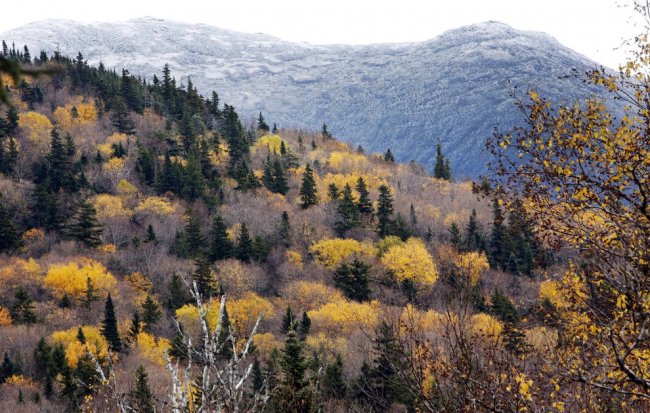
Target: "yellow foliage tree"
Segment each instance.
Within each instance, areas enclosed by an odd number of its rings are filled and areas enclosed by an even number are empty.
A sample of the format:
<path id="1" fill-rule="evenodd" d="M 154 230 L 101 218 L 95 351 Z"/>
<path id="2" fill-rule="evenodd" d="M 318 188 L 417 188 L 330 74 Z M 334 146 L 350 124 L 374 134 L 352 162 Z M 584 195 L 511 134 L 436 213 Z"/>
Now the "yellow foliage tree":
<path id="1" fill-rule="evenodd" d="M 120 194 L 125 194 L 125 195 L 137 193 L 138 192 L 138 188 L 129 182 L 125 179 L 122 179 L 118 182 L 117 189 Z"/>
<path id="2" fill-rule="evenodd" d="M 76 367 L 80 358 L 82 358 L 88 352 L 92 353 L 98 360 L 106 360 L 108 353 L 108 345 L 106 340 L 102 334 L 99 328 L 91 326 L 77 326 L 67 330 L 54 332 L 50 337 L 53 344 L 59 344 L 63 345 L 68 363 L 72 367 Z M 78 331 L 80 327 L 85 338 L 85 345 L 78 340 Z"/>
<path id="3" fill-rule="evenodd" d="M 46 287 L 52 290 L 55 295 L 60 298 L 67 294 L 69 297 L 78 299 L 84 296 L 88 287 L 88 279 L 90 279 L 95 290 L 102 295 L 106 295 L 110 292 L 114 292 L 117 282 L 113 276 L 100 262 L 87 258 L 82 258 L 63 264 L 53 264 L 49 268 L 43 282 Z"/>
<path id="4" fill-rule="evenodd" d="M 0 306 L 0 327 L 4 326 L 11 325 L 13 321 L 11 316 L 8 310 L 4 307 Z"/>
<path id="5" fill-rule="evenodd" d="M 164 355 L 171 347 L 170 341 L 165 338 L 156 337 L 151 334 L 144 332 L 140 332 L 136 338 L 138 353 L 145 358 L 162 366 L 166 363 Z"/>
<path id="6" fill-rule="evenodd" d="M 97 212 L 97 217 L 101 220 L 112 218 L 125 218 L 130 216 L 132 212 L 127 208 L 124 207 L 122 198 L 118 196 L 107 194 L 99 194 L 92 198 L 92 202 Z"/>
<path id="7" fill-rule="evenodd" d="M 414 238 L 410 238 L 405 243 L 392 246 L 381 258 L 381 263 L 390 271 L 397 281 L 402 282 L 407 280 L 424 285 L 433 285 L 437 280 L 439 275 L 438 270 L 424 244 L 421 240 Z"/>
<path id="8" fill-rule="evenodd" d="M 353 331 L 360 328 L 366 331 L 371 331 L 377 324 L 380 311 L 380 304 L 376 301 L 360 303 L 346 300 L 338 300 L 324 305 L 317 309 L 309 311 L 308 315 L 312 321 L 312 326 L 315 332 L 323 332 L 329 334 L 349 334 Z"/>
<path id="9" fill-rule="evenodd" d="M 137 212 L 143 212 L 152 214 L 162 216 L 173 214 L 177 212 L 177 206 L 165 198 L 157 196 L 148 196 L 141 201 L 138 205 L 135 210 Z"/>
<path id="10" fill-rule="evenodd" d="M 352 239 L 338 239 L 324 239 L 317 242 L 310 247 L 310 251 L 315 257 L 317 262 L 330 269 L 337 267 L 341 263 L 350 259 L 356 255 L 367 255 L 372 256 L 376 255 L 376 249 L 371 243 L 361 243 Z"/>
<path id="11" fill-rule="evenodd" d="M 315 309 L 330 302 L 335 302 L 343 300 L 343 296 L 339 290 L 321 283 L 304 281 L 296 281 L 287 285 L 283 291 L 283 296 L 294 309 L 298 311 L 303 311 Z"/>
<path id="12" fill-rule="evenodd" d="M 492 316 L 488 314 L 483 313 L 479 313 L 472 316 L 470 322 L 471 328 L 471 332 L 476 335 L 488 336 L 492 338 L 496 338 L 500 335 L 503 330 L 503 324 L 499 320 Z"/>
<path id="13" fill-rule="evenodd" d="M 251 148 L 251 153 L 257 153 L 261 150 L 264 150 L 271 154 L 275 153 L 280 154 L 280 150 L 283 140 L 281 136 L 276 134 L 275 135 L 269 134 L 270 135 L 265 135 L 258 139 L 255 144 Z M 286 141 L 285 142 L 285 148 L 290 149 Z"/>
<path id="14" fill-rule="evenodd" d="M 455 265 L 458 273 L 466 282 L 473 286 L 477 285 L 480 280 L 482 274 L 490 268 L 486 254 L 483 252 L 477 252 L 473 251 L 473 252 L 462 253 L 458 255 Z"/>
<path id="15" fill-rule="evenodd" d="M 28 112 L 19 116 L 19 127 L 26 133 L 26 137 L 32 142 L 43 145 L 47 145 L 50 140 L 50 136 L 53 126 L 49 119 L 45 116 L 36 112 Z"/>

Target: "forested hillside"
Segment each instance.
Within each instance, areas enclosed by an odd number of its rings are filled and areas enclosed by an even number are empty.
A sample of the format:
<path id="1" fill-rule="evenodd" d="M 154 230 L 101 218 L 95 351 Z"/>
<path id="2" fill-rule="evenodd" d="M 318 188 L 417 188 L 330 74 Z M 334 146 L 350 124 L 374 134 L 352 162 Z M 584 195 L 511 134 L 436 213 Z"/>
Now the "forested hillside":
<path id="1" fill-rule="evenodd" d="M 578 256 L 579 243 L 566 245 L 541 236 L 540 193 L 514 198 L 488 182 L 457 182 L 440 146 L 432 177 L 420 165 L 396 163 L 391 152 L 374 155 L 336 140 L 324 124 L 321 131 L 279 129 L 261 113 L 254 127 L 244 127 L 234 107 L 220 101 L 216 92 L 204 98 L 191 83 L 178 86 L 167 66 L 148 83 L 139 77 L 88 66 L 80 53 L 74 60 L 60 55 L 31 57 L 28 49 L 4 48 L 2 57 L 25 66 L 57 68 L 53 75 L 15 79 L 1 75 L 10 103 L 0 106 L 0 347 L 0 411 L 238 412 L 459 411 L 641 411 L 649 406 L 641 383 L 648 374 L 644 355 L 629 349 L 640 372 L 635 381 L 626 371 L 604 363 L 592 372 L 588 366 L 609 350 L 577 351 L 577 339 L 585 343 L 604 331 L 575 305 L 572 294 L 584 299 L 588 294 L 581 273 L 589 264 Z M 531 104 L 538 114 L 547 105 L 531 92 Z M 635 298 L 620 301 L 610 289 L 616 306 L 629 309 Z M 521 142 L 504 137 L 496 149 Z M 593 372 L 581 382 L 568 373 Z M 602 224 L 594 214 L 580 222 Z M 554 159 L 537 154 L 544 168 Z M 501 174 L 508 177 L 508 163 L 503 159 Z M 556 210 L 556 219 L 568 210 Z"/>

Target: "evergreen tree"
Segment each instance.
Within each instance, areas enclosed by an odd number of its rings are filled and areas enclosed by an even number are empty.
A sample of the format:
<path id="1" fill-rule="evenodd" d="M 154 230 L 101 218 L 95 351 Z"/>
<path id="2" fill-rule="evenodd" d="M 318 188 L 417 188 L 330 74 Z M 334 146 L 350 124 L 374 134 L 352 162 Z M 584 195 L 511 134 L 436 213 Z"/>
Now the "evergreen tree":
<path id="1" fill-rule="evenodd" d="M 341 193 L 337 186 L 334 182 L 333 182 L 328 185 L 328 198 L 332 201 L 338 201 L 340 198 Z"/>
<path id="2" fill-rule="evenodd" d="M 334 361 L 326 366 L 322 380 L 322 393 L 326 398 L 343 399 L 347 396 L 347 385 L 343 373 L 343 361 L 340 354 L 336 354 L 336 357 Z"/>
<path id="3" fill-rule="evenodd" d="M 145 242 L 152 242 L 156 243 L 157 240 L 155 232 L 152 225 L 150 224 L 148 224 L 147 229 L 147 235 L 145 239 Z"/>
<path id="4" fill-rule="evenodd" d="M 318 204 L 316 182 L 315 182 L 312 169 L 308 163 L 306 167 L 303 175 L 301 187 L 299 192 L 301 200 L 301 207 L 305 209 L 313 205 Z"/>
<path id="5" fill-rule="evenodd" d="M 280 242 L 287 247 L 291 244 L 291 227 L 287 211 L 283 211 L 280 222 L 278 226 L 278 237 Z"/>
<path id="6" fill-rule="evenodd" d="M 233 256 L 234 246 L 227 234 L 227 228 L 221 216 L 219 215 L 215 215 L 210 232 L 210 249 L 209 254 L 212 261 L 220 260 L 232 257 Z"/>
<path id="7" fill-rule="evenodd" d="M 382 185 L 378 188 L 379 194 L 377 211 L 378 225 L 378 235 L 382 238 L 391 235 L 393 224 L 392 218 L 393 212 L 393 199 L 389 187 L 385 185 Z"/>
<path id="8" fill-rule="evenodd" d="M 100 383 L 100 378 L 96 368 L 96 362 L 91 354 L 85 353 L 80 357 L 74 370 L 74 379 L 78 387 L 74 397 L 86 396 L 91 395 L 94 391 L 95 386 Z"/>
<path id="9" fill-rule="evenodd" d="M 228 313 L 227 308 L 224 307 L 222 326 L 219 337 L 217 338 L 219 345 L 219 350 L 218 355 L 221 360 L 230 360 L 233 355 L 233 343 L 231 337 L 231 324 Z"/>
<path id="10" fill-rule="evenodd" d="M 504 322 L 515 323 L 519 322 L 519 316 L 518 312 L 516 308 L 512 302 L 499 288 L 495 288 L 495 289 L 491 298 L 491 310 L 500 320 Z"/>
<path id="11" fill-rule="evenodd" d="M 507 236 L 508 236 L 504 222 L 504 218 L 503 213 L 499 204 L 498 199 L 494 198 L 492 202 L 493 212 L 493 223 L 490 240 L 489 250 L 490 264 L 494 267 L 498 267 L 503 269 L 508 257 L 508 241 Z"/>
<path id="12" fill-rule="evenodd" d="M 305 377 L 307 366 L 303 352 L 303 347 L 301 341 L 297 339 L 296 335 L 294 331 L 289 331 L 285 342 L 285 346 L 280 357 L 281 377 L 280 382 L 275 391 L 273 397 L 273 403 L 277 411 L 297 413 L 307 413 L 311 412 L 313 407 L 312 392 L 309 384 Z"/>
<path id="13" fill-rule="evenodd" d="M 104 315 L 101 330 L 102 334 L 106 339 L 111 350 L 119 353 L 122 349 L 122 342 L 119 336 L 117 325 L 117 320 L 113 303 L 110 293 L 109 293 L 106 300 Z"/>
<path id="14" fill-rule="evenodd" d="M 49 184 L 49 190 L 55 192 L 61 189 L 71 192 L 74 192 L 79 189 L 79 184 L 75 176 L 74 161 L 76 150 L 71 138 L 66 137 L 65 143 L 61 138 L 56 127 L 51 132 L 51 136 L 50 151 L 46 158 L 47 164 L 47 181 Z"/>
<path id="15" fill-rule="evenodd" d="M 155 182 L 155 159 L 153 154 L 143 145 L 139 141 L 137 142 L 138 154 L 136 166 L 136 171 L 138 172 L 143 183 L 147 185 L 153 185 Z"/>
<path id="16" fill-rule="evenodd" d="M 142 305 L 142 321 L 145 323 L 144 330 L 148 332 L 152 332 L 154 327 L 162 317 L 162 312 L 158 303 L 150 296 L 152 295 L 147 294 L 146 298 Z"/>
<path id="17" fill-rule="evenodd" d="M 135 386 L 129 393 L 130 408 L 139 413 L 153 413 L 156 411 L 154 404 L 153 395 L 149 386 L 147 373 L 141 364 L 136 371 L 135 376 Z"/>
<path id="18" fill-rule="evenodd" d="M 359 214 L 358 208 L 353 197 L 352 190 L 349 184 L 346 184 L 343 191 L 341 200 L 339 202 L 337 208 L 337 220 L 334 225 L 335 230 L 339 236 L 343 237 L 347 231 L 360 225 Z"/>
<path id="19" fill-rule="evenodd" d="M 186 256 L 194 258 L 204 255 L 205 241 L 201 231 L 201 225 L 196 214 L 191 211 L 188 215 L 188 218 L 184 230 L 184 236 L 183 238 L 185 251 L 184 252 Z"/>
<path id="20" fill-rule="evenodd" d="M 252 390 L 257 393 L 263 389 L 265 384 L 265 380 L 264 375 L 262 371 L 261 364 L 258 357 L 256 355 L 253 362 L 251 373 L 252 377 Z"/>
<path id="21" fill-rule="evenodd" d="M 283 165 L 282 164 L 279 159 L 275 158 L 272 164 L 272 168 L 273 186 L 272 192 L 277 193 L 284 195 L 288 192 L 289 188 Z"/>
<path id="22" fill-rule="evenodd" d="M 478 223 L 476 211 L 477 210 L 473 209 L 468 222 L 466 230 L 466 236 L 465 240 L 464 245 L 466 251 L 476 251 L 484 249 L 484 242 L 479 223 Z"/>
<path id="23" fill-rule="evenodd" d="M 527 217 L 521 200 L 515 200 L 510 208 L 508 224 L 509 256 L 508 262 L 506 267 L 510 272 L 519 274 L 530 275 L 534 267 L 534 259 L 539 252 L 539 248 L 536 241 L 532 230 L 532 226 Z"/>
<path id="24" fill-rule="evenodd" d="M 180 276 L 176 273 L 174 273 L 171 278 L 167 286 L 167 297 L 165 301 L 165 306 L 170 310 L 174 311 L 186 304 L 190 302 L 190 296 L 186 289 L 185 285 L 182 280 Z"/>
<path id="25" fill-rule="evenodd" d="M 460 248 L 461 244 L 461 237 L 460 230 L 458 226 L 455 222 L 452 222 L 449 229 L 448 228 L 450 242 L 457 248 Z"/>
<path id="26" fill-rule="evenodd" d="M 400 213 L 398 213 L 396 218 L 393 222 L 391 231 L 392 235 L 397 236 L 404 241 L 406 241 L 413 234 L 410 227 Z"/>
<path id="27" fill-rule="evenodd" d="M 268 132 L 270 129 L 268 125 L 265 121 L 265 120 L 261 112 L 260 111 L 257 123 L 257 129 L 261 131 L 262 132 Z"/>
<path id="28" fill-rule="evenodd" d="M 273 134 L 277 134 L 278 132 L 278 128 L 276 123 L 273 124 L 272 132 Z"/>
<path id="29" fill-rule="evenodd" d="M 92 280 L 90 277 L 87 277 L 86 282 L 86 289 L 82 300 L 84 307 L 89 308 L 92 302 L 100 300 L 98 296 Z"/>
<path id="30" fill-rule="evenodd" d="M 436 147 L 436 161 L 434 167 L 434 177 L 438 179 L 451 180 L 451 172 L 450 168 L 449 163 L 445 158 L 442 152 L 442 148 L 439 142 Z"/>
<path id="31" fill-rule="evenodd" d="M 19 122 L 19 113 L 14 105 L 8 107 L 5 119 L 3 123 L 3 131 L 5 136 L 15 136 L 18 130 Z"/>
<path id="32" fill-rule="evenodd" d="M 33 301 L 24 287 L 19 286 L 14 295 L 15 302 L 12 308 L 12 317 L 15 323 L 31 324 L 36 322 L 36 314 L 35 316 Z"/>
<path id="33" fill-rule="evenodd" d="M 0 194 L 0 253 L 14 251 L 22 246 L 22 238 L 20 232 L 12 221 L 11 217 L 6 208 L 4 203 L 4 199 Z"/>
<path id="34" fill-rule="evenodd" d="M 21 372 L 20 366 L 13 362 L 9 356 L 8 352 L 4 352 L 3 362 L 0 366 L 0 384 L 3 384 L 6 380 L 8 378 Z"/>
<path id="35" fill-rule="evenodd" d="M 188 347 L 184 340 L 184 337 L 182 325 L 179 324 L 180 331 L 176 331 L 171 341 L 170 345 L 171 347 L 169 352 L 171 356 L 180 359 L 187 359 L 188 355 Z"/>
<path id="36" fill-rule="evenodd" d="M 324 138 L 331 138 L 332 136 L 328 129 L 326 124 L 324 123 L 322 127 L 321 134 Z"/>
<path id="37" fill-rule="evenodd" d="M 361 302 L 369 300 L 371 292 L 369 286 L 369 274 L 371 266 L 363 262 L 356 257 L 351 264 L 344 262 L 337 267 L 333 275 L 334 282 L 337 288 L 341 289 L 347 298 Z"/>
<path id="38" fill-rule="evenodd" d="M 245 262 L 249 262 L 253 256 L 253 252 L 254 248 L 252 239 L 245 223 L 241 223 L 236 251 L 237 258 Z"/>
<path id="39" fill-rule="evenodd" d="M 216 290 L 216 282 L 214 274 L 211 267 L 210 261 L 203 255 L 200 255 L 195 258 L 194 265 L 196 266 L 196 270 L 192 275 L 193 280 L 197 287 L 199 294 L 204 298 L 214 297 Z"/>
<path id="40" fill-rule="evenodd" d="M 296 330 L 297 319 L 290 306 L 287 307 L 285 314 L 282 320 L 281 328 L 280 332 L 283 334 L 287 334 L 291 331 Z"/>
<path id="41" fill-rule="evenodd" d="M 374 213 L 372 203 L 370 199 L 370 195 L 363 177 L 359 177 L 356 185 L 356 189 L 359 194 L 359 198 L 357 202 L 357 206 L 359 213 L 363 216 L 370 216 Z"/>
<path id="42" fill-rule="evenodd" d="M 67 232 L 68 237 L 77 241 L 84 243 L 86 247 L 93 248 L 98 246 L 102 243 L 100 238 L 103 232 L 103 227 L 98 221 L 96 215 L 96 211 L 94 207 L 91 203 L 85 201 L 80 204 L 75 220 L 69 225 Z"/>
<path id="43" fill-rule="evenodd" d="M 414 231 L 416 230 L 417 222 L 417 215 L 413 204 L 411 202 L 409 215 L 410 217 L 410 226 L 412 231 Z"/>
<path id="44" fill-rule="evenodd" d="M 298 330 L 297 332 L 299 337 L 303 342 L 309 334 L 311 329 L 311 320 L 308 315 L 307 312 L 303 312 L 303 314 L 300 322 L 298 326 Z"/>
<path id="45" fill-rule="evenodd" d="M 384 156 L 384 161 L 388 163 L 394 163 L 395 161 L 395 159 L 389 147 L 386 152 Z"/>
<path id="46" fill-rule="evenodd" d="M 133 342 L 137 342 L 137 338 L 138 336 L 142 331 L 142 321 L 140 317 L 140 313 L 136 310 L 133 315 L 128 335 L 129 340 Z"/>
<path id="47" fill-rule="evenodd" d="M 131 118 L 123 99 L 119 97 L 115 99 L 115 103 L 113 107 L 112 121 L 118 132 L 126 134 L 131 135 L 135 134 L 134 124 Z"/>
<path id="48" fill-rule="evenodd" d="M 76 337 L 78 342 L 83 345 L 86 344 L 86 339 L 82 329 L 82 327 L 79 327 L 77 332 L 77 336 Z"/>

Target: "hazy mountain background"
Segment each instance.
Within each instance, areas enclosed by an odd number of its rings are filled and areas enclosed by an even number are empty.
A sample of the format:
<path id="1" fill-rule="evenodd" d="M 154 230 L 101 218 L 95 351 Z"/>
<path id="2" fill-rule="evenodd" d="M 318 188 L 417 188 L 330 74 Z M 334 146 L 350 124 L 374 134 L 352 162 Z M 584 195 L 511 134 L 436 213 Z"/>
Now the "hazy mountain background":
<path id="1" fill-rule="evenodd" d="M 124 68 L 149 78 L 168 62 L 178 82 L 186 82 L 188 75 L 204 96 L 216 89 L 222 101 L 234 105 L 248 122 L 262 110 L 268 122 L 284 127 L 305 127 L 318 130 L 325 122 L 333 134 L 345 141 L 363 146 L 366 150 L 384 152 L 388 147 L 401 161 L 416 160 L 431 168 L 435 157 L 435 145 L 439 140 L 451 162 L 455 177 L 474 177 L 484 171 L 488 155 L 483 152 L 484 142 L 496 127 L 506 130 L 521 122 L 521 115 L 514 106 L 510 93 L 515 86 L 520 97 L 530 86 L 558 101 L 570 101 L 593 92 L 575 75 L 597 65 L 593 62 L 543 33 L 519 31 L 499 22 L 487 22 L 452 30 L 426 42 L 359 46 L 292 43 L 268 35 L 239 33 L 205 25 L 186 24 L 151 18 L 143 18 L 120 23 L 87 23 L 59 20 L 37 22 L 2 34 L 0 38 L 21 47 L 26 43 L 34 55 L 43 50 L 50 52 L 57 49 L 71 57 L 81 51 L 92 65 L 102 61 L 107 67 Z"/>

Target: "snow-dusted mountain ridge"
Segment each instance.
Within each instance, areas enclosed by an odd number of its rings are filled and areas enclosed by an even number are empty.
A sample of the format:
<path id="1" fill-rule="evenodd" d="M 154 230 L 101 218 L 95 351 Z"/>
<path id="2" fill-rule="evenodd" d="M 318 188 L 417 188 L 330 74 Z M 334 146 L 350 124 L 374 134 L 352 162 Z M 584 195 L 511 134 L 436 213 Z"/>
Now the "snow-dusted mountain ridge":
<path id="1" fill-rule="evenodd" d="M 81 51 L 91 64 L 101 61 L 108 67 L 123 68 L 149 78 L 168 62 L 178 81 L 191 76 L 192 81 L 205 96 L 215 89 L 223 101 L 234 105 L 246 120 L 262 111 L 269 122 L 285 127 L 297 126 L 318 129 L 324 123 L 339 138 L 372 151 L 384 151 L 389 147 L 398 159 L 405 161 L 413 159 L 431 167 L 435 156 L 435 144 L 439 140 L 450 159 L 455 176 L 476 176 L 484 171 L 488 155 L 482 152 L 484 143 L 496 127 L 507 129 L 521 122 L 521 115 L 514 106 L 509 93 L 515 85 L 522 95 L 529 86 L 538 89 L 542 95 L 568 101 L 593 93 L 572 74 L 597 65 L 583 56 L 565 47 L 546 34 L 516 30 L 507 25 L 492 21 L 452 30 L 426 42 L 355 46 L 294 43 L 263 34 L 246 34 L 204 25 L 179 23 L 152 18 L 142 18 L 120 23 L 85 23 L 63 20 L 50 20 L 33 23 L 2 34 L 0 38 L 20 46 L 26 43 L 32 52 L 58 50 L 71 57 Z"/>

